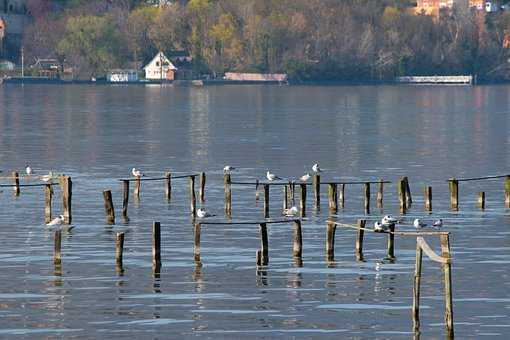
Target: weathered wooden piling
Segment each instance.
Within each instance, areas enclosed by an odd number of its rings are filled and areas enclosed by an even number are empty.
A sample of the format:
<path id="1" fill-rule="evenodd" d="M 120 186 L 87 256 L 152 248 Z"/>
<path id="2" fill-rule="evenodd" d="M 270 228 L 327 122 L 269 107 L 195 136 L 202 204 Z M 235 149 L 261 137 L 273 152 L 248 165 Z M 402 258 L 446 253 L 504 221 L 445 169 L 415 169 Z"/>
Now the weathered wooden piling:
<path id="1" fill-rule="evenodd" d="M 135 185 L 133 194 L 134 194 L 135 199 L 139 199 L 140 198 L 141 186 L 141 176 L 135 176 Z"/>
<path id="2" fill-rule="evenodd" d="M 391 260 L 395 259 L 394 249 L 395 235 L 394 236 L 395 228 L 395 224 L 391 224 L 389 227 L 389 232 L 387 238 L 387 258 Z"/>
<path id="3" fill-rule="evenodd" d="M 485 208 L 485 192 L 479 192 L 478 196 L 478 200 L 477 204 L 480 209 L 484 210 Z"/>
<path id="4" fill-rule="evenodd" d="M 289 195 L 288 191 L 290 190 L 288 185 L 284 185 L 283 188 L 283 210 L 288 209 L 289 207 L 288 202 L 289 204 Z"/>
<path id="5" fill-rule="evenodd" d="M 62 194 L 62 214 L 64 217 L 64 224 L 71 224 L 72 220 L 72 179 L 68 176 L 60 176 L 59 180 L 61 188 Z"/>
<path id="6" fill-rule="evenodd" d="M 327 224 L 326 239 L 326 247 L 327 261 L 334 261 L 334 248 L 335 240 L 336 224 L 332 222 L 328 222 Z"/>
<path id="7" fill-rule="evenodd" d="M 231 180 L 231 175 L 225 172 L 224 177 L 224 183 L 225 203 L 225 213 L 227 216 L 231 216 L 232 212 L 232 201 Z"/>
<path id="8" fill-rule="evenodd" d="M 319 174 L 315 174 L 313 177 L 312 183 L 314 188 L 314 190 L 315 206 L 316 210 L 320 210 L 320 176 Z"/>
<path id="9" fill-rule="evenodd" d="M 370 188 L 370 183 L 368 182 L 367 181 L 364 185 L 364 206 L 365 214 L 370 214 L 370 195 L 371 197 Z"/>
<path id="10" fill-rule="evenodd" d="M 123 180 L 123 197 L 122 216 L 125 220 L 126 219 L 128 215 L 127 212 L 128 212 L 129 192 L 129 180 Z"/>
<path id="11" fill-rule="evenodd" d="M 259 194 L 259 189 L 260 183 L 259 185 L 259 181 L 257 178 L 255 186 L 255 199 L 257 203 L 259 201 L 259 197 L 260 193 Z"/>
<path id="12" fill-rule="evenodd" d="M 289 201 L 291 206 L 294 206 L 295 204 L 295 183 L 294 181 L 290 181 L 289 184 Z"/>
<path id="13" fill-rule="evenodd" d="M 112 199 L 112 195 L 110 190 L 105 190 L 107 191 L 103 191 L 104 206 L 105 210 L 107 224 L 111 225 L 115 224 L 115 215 L 113 203 Z"/>
<path id="14" fill-rule="evenodd" d="M 201 250 L 200 246 L 201 236 L 201 224 L 199 223 L 195 223 L 194 226 L 194 258 L 195 262 L 199 262 L 201 261 L 200 254 Z"/>
<path id="15" fill-rule="evenodd" d="M 13 173 L 12 171 L 12 176 L 14 184 L 13 191 L 14 189 L 14 194 L 15 196 L 19 196 L 20 194 L 20 188 L 19 177 L 19 173 L 15 171 Z"/>
<path id="16" fill-rule="evenodd" d="M 61 248 L 61 230 L 56 230 L 54 233 L 54 264 L 57 265 L 61 265 L 62 261 Z"/>
<path id="17" fill-rule="evenodd" d="M 161 266 L 161 231 L 160 222 L 153 222 L 152 235 L 152 262 L 153 270 L 155 273 L 159 273 Z"/>
<path id="18" fill-rule="evenodd" d="M 445 308 L 445 323 L 447 332 L 449 336 L 453 337 L 454 332 L 453 315 L 452 281 L 451 270 L 451 258 L 450 251 L 449 234 L 441 234 L 440 239 L 442 257 L 447 259 L 443 265 L 444 280 Z"/>
<path id="19" fill-rule="evenodd" d="M 200 189 L 199 194 L 200 198 L 200 202 L 204 203 L 205 201 L 205 190 L 206 180 L 206 176 L 205 172 L 201 172 L 200 175 Z"/>
<path id="20" fill-rule="evenodd" d="M 505 179 L 505 206 L 506 208 L 510 208 L 510 176 L 506 176 Z"/>
<path id="21" fill-rule="evenodd" d="M 424 189 L 424 193 L 425 209 L 428 211 L 432 211 L 432 187 L 430 186 L 426 186 Z"/>
<path id="22" fill-rule="evenodd" d="M 196 216 L 196 202 L 195 183 L 195 176 L 189 176 L 189 184 L 190 204 L 190 211 L 193 216 Z"/>
<path id="23" fill-rule="evenodd" d="M 364 230 L 366 222 L 365 220 L 358 220 L 358 225 L 357 223 L 358 228 L 355 246 L 355 252 L 357 260 L 362 261 L 363 259 L 363 246 Z"/>
<path id="24" fill-rule="evenodd" d="M 45 219 L 45 224 L 49 223 L 52 219 L 52 198 L 53 192 L 52 185 L 47 183 L 44 187 L 45 201 L 45 211 L 44 209 L 45 215 L 44 213 Z"/>
<path id="25" fill-rule="evenodd" d="M 294 227 L 293 248 L 293 257 L 302 257 L 302 231 L 301 222 L 300 220 L 296 220 L 295 222 L 294 220 Z"/>
<path id="26" fill-rule="evenodd" d="M 345 185 L 343 182 L 341 185 L 340 183 L 339 198 L 339 207 L 343 209 L 345 206 Z"/>
<path id="27" fill-rule="evenodd" d="M 116 234 L 116 241 L 115 245 L 116 247 L 115 254 L 115 258 L 116 266 L 121 269 L 122 269 L 123 263 L 123 254 L 124 240 L 125 236 L 124 232 L 120 232 Z"/>
<path id="28" fill-rule="evenodd" d="M 400 207 L 400 210 L 402 214 L 405 214 L 407 210 L 406 195 L 406 190 L 405 183 L 403 179 L 400 179 L 397 184 Z"/>
<path id="29" fill-rule="evenodd" d="M 265 184 L 263 185 L 264 191 L 264 216 L 265 218 L 269 218 L 269 191 L 270 187 L 269 184 Z"/>
<path id="30" fill-rule="evenodd" d="M 300 183 L 300 194 L 301 192 L 300 199 L 300 205 L 301 217 L 305 217 L 306 215 L 306 201 L 307 191 L 307 187 L 305 183 Z"/>
<path id="31" fill-rule="evenodd" d="M 261 266 L 262 264 L 262 252 L 261 250 L 257 250 L 256 253 L 256 264 L 257 266 Z"/>
<path id="32" fill-rule="evenodd" d="M 258 226 L 260 227 L 261 247 L 261 265 L 268 265 L 269 261 L 268 248 L 268 238 L 267 227 L 266 223 L 262 223 Z"/>
<path id="33" fill-rule="evenodd" d="M 419 315 L 420 289 L 421 281 L 422 263 L 422 259 L 423 251 L 421 247 L 417 241 L 416 251 L 415 270 L 414 276 L 413 293 L 412 318 L 413 316 L 413 327 L 415 332 L 419 330 L 420 326 Z"/>
<path id="34" fill-rule="evenodd" d="M 172 178 L 171 172 L 165 172 L 165 197 L 167 201 L 171 201 L 172 193 L 172 181 L 171 176 Z"/>
<path id="35" fill-rule="evenodd" d="M 331 213 L 337 213 L 338 209 L 338 200 L 337 189 L 337 185 L 333 183 L 329 183 L 328 186 L 328 201 L 329 209 Z"/>
<path id="36" fill-rule="evenodd" d="M 380 179 L 378 185 L 378 189 L 376 201 L 377 201 L 377 208 L 383 208 L 383 197 L 384 183 L 383 179 Z"/>
<path id="37" fill-rule="evenodd" d="M 411 206 L 413 201 L 412 198 L 409 182 L 409 180 L 407 176 L 405 176 L 404 175 L 403 180 L 405 184 L 406 205 L 406 208 Z"/>
<path id="38" fill-rule="evenodd" d="M 458 187 L 458 182 L 459 181 L 454 178 L 453 178 L 449 180 L 450 202 L 451 208 L 453 210 L 458 210 L 459 204 L 458 196 L 459 192 Z"/>

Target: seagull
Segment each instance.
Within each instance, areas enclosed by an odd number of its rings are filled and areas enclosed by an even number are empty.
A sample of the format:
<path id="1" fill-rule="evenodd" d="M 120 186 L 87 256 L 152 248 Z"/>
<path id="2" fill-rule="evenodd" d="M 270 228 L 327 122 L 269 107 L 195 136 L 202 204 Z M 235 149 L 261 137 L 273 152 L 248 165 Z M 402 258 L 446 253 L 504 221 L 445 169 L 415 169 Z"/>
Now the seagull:
<path id="1" fill-rule="evenodd" d="M 434 227 L 435 227 L 439 228 L 443 226 L 443 222 L 442 219 L 439 219 L 435 221 L 432 225 Z"/>
<path id="2" fill-rule="evenodd" d="M 64 217 L 63 215 L 59 215 L 59 216 L 55 218 L 45 225 L 48 226 L 56 226 L 61 225 L 64 221 Z"/>
<path id="3" fill-rule="evenodd" d="M 209 213 L 204 209 L 200 208 L 197 211 L 197 216 L 200 218 L 212 217 L 216 215 L 214 215 Z"/>
<path id="4" fill-rule="evenodd" d="M 312 170 L 316 173 L 322 172 L 321 171 L 321 169 L 320 169 L 318 164 L 317 163 L 312 166 Z"/>
<path id="5" fill-rule="evenodd" d="M 286 216 L 290 217 L 295 216 L 298 214 L 298 208 L 295 206 L 290 207 L 292 208 L 285 209 L 283 210 L 283 214 Z"/>
<path id="6" fill-rule="evenodd" d="M 33 172 L 31 167 L 27 164 L 25 169 L 26 173 L 28 176 L 32 175 Z"/>
<path id="7" fill-rule="evenodd" d="M 229 173 L 233 170 L 234 170 L 237 168 L 227 165 L 223 168 L 224 173 L 228 174 Z"/>
<path id="8" fill-rule="evenodd" d="M 41 180 L 45 182 L 49 182 L 53 177 L 53 173 L 51 170 L 48 175 L 45 175 L 41 176 Z"/>
<path id="9" fill-rule="evenodd" d="M 274 181 L 276 179 L 281 180 L 281 178 L 272 173 L 271 173 L 268 171 L 267 170 L 266 177 L 269 181 Z"/>
<path id="10" fill-rule="evenodd" d="M 414 227 L 418 229 L 422 228 L 426 226 L 427 226 L 427 224 L 422 222 L 420 219 L 415 219 L 413 223 Z"/>
<path id="11" fill-rule="evenodd" d="M 386 229 L 385 225 L 378 221 L 377 220 L 374 224 L 374 232 L 382 232 L 386 230 Z"/>
<path id="12" fill-rule="evenodd" d="M 398 221 L 399 220 L 395 218 L 390 215 L 386 215 L 382 218 L 381 223 L 386 226 L 397 223 Z"/>
<path id="13" fill-rule="evenodd" d="M 144 176 L 139 169 L 133 168 L 132 169 L 132 175 L 135 177 L 140 177 Z"/>
<path id="14" fill-rule="evenodd" d="M 311 176 L 309 175 L 311 174 L 307 173 L 306 174 L 302 176 L 298 179 L 300 179 L 300 181 L 305 182 L 309 180 Z"/>

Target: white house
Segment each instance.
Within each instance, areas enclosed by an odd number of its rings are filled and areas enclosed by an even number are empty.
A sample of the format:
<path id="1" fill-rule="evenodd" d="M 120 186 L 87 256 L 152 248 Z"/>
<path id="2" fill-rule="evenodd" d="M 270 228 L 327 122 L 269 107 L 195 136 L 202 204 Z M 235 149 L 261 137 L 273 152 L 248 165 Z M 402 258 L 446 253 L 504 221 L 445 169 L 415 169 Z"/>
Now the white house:
<path id="1" fill-rule="evenodd" d="M 177 69 L 165 55 L 161 52 L 160 52 L 143 68 L 145 72 L 145 78 L 151 80 L 174 80 L 174 73 Z"/>
<path id="2" fill-rule="evenodd" d="M 124 70 L 118 69 L 120 70 L 112 70 L 107 73 L 107 77 L 106 77 L 108 82 L 122 83 L 123 82 L 134 82 L 138 81 L 138 72 L 135 70 L 129 70 L 131 69 Z"/>

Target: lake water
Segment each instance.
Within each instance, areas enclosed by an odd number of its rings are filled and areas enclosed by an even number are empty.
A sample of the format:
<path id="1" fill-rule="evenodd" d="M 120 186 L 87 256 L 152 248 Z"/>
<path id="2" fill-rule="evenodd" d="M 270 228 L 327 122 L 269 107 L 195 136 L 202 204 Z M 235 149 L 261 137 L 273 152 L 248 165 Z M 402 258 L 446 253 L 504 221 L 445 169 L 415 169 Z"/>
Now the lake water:
<path id="1" fill-rule="evenodd" d="M 296 266 L 292 258 L 292 225 L 269 225 L 270 263 L 266 270 L 256 273 L 255 254 L 260 245 L 257 225 L 209 225 L 202 228 L 202 268 L 193 262 L 193 237 L 186 181 L 174 180 L 172 203 L 164 199 L 163 182 L 143 182 L 140 202 L 129 201 L 129 224 L 121 221 L 122 190 L 119 178 L 129 176 L 131 167 L 139 167 L 148 176 L 160 176 L 169 169 L 176 175 L 202 171 L 207 172 L 206 208 L 223 221 L 223 165 L 237 166 L 233 180 L 251 181 L 262 178 L 268 168 L 285 178 L 302 176 L 317 161 L 323 169 L 322 180 L 375 180 L 382 178 L 394 182 L 385 186 L 384 211 L 376 209 L 372 200 L 372 215 L 364 216 L 361 186 L 346 187 L 346 206 L 335 217 L 341 222 L 353 224 L 365 217 L 370 225 L 383 214 L 399 215 L 395 182 L 402 176 L 409 176 L 414 203 L 398 230 L 410 230 L 415 216 L 428 221 L 441 217 L 452 234 L 454 311 L 455 331 L 457 338 L 508 338 L 510 334 L 510 211 L 503 207 L 503 180 L 460 183 L 460 212 L 450 212 L 447 178 L 507 174 L 510 166 L 510 86 L 214 86 L 201 88 L 164 86 L 0 86 L 0 168 L 7 175 L 29 163 L 39 175 L 51 170 L 70 175 L 73 180 L 73 231 L 63 234 L 63 263 L 61 272 L 53 270 L 53 232 L 44 226 L 44 197 L 42 187 L 22 188 L 21 196 L 14 198 L 10 188 L 2 188 L 0 218 L 0 337 L 57 338 L 181 338 L 201 336 L 207 338 L 265 338 L 279 336 L 287 338 L 412 338 L 412 288 L 416 242 L 411 238 L 396 238 L 396 263 L 385 261 L 386 238 L 379 234 L 365 234 L 364 263 L 354 258 L 354 230 L 337 228 L 335 264 L 325 262 L 325 228 L 328 215 L 325 186 L 320 213 L 311 208 L 312 193 L 308 194 L 309 217 L 303 221 L 303 267 Z M 422 284 L 421 337 L 437 339 L 444 338 L 442 273 L 438 264 L 424 258 Z M 233 220 L 261 220 L 263 212 L 261 201 L 256 205 L 254 187 L 233 187 Z M 151 274 L 151 227 L 153 220 L 162 222 L 162 266 L 160 279 Z M 105 225 L 102 191 L 112 189 L 118 224 L 112 227 Z M 114 259 L 115 233 L 125 231 L 124 274 L 116 273 Z M 281 188 L 271 189 L 271 216 L 281 215 Z M 423 209 L 423 186 L 433 186 L 433 211 L 430 215 Z M 486 191 L 488 207 L 482 212 L 474 205 L 479 191 Z M 58 214 L 60 193 L 57 188 L 53 208 Z M 429 243 L 439 252 L 438 240 L 428 237 Z M 36 180 L 22 178 L 21 183 L 32 183 Z"/>

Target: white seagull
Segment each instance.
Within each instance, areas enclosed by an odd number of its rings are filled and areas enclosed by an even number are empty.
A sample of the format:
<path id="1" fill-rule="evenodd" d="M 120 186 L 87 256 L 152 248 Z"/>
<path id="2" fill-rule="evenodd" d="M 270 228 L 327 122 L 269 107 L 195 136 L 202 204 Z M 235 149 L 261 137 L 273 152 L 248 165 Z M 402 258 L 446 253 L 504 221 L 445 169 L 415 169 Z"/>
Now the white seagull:
<path id="1" fill-rule="evenodd" d="M 398 221 L 399 220 L 395 218 L 390 215 L 386 215 L 382 218 L 381 223 L 386 226 L 397 223 Z"/>
<path id="2" fill-rule="evenodd" d="M 132 172 L 131 172 L 134 177 L 142 177 L 143 175 L 139 169 L 133 168 L 132 167 Z"/>
<path id="3" fill-rule="evenodd" d="M 64 217 L 63 215 L 59 215 L 59 216 L 55 218 L 45 225 L 50 226 L 56 226 L 61 225 L 64 221 Z"/>
<path id="4" fill-rule="evenodd" d="M 302 176 L 298 179 L 300 179 L 300 181 L 305 182 L 309 180 L 311 176 L 309 175 L 311 174 L 307 173 L 306 174 Z"/>
<path id="5" fill-rule="evenodd" d="M 443 226 L 443 222 L 442 219 L 439 219 L 435 221 L 432 225 L 434 227 L 439 228 Z"/>
<path id="6" fill-rule="evenodd" d="M 212 217 L 216 215 L 214 215 L 209 213 L 204 209 L 200 208 L 197 211 L 197 216 L 200 218 Z"/>
<path id="7" fill-rule="evenodd" d="M 33 172 L 31 167 L 27 164 L 25 169 L 26 173 L 28 176 L 32 175 Z"/>
<path id="8" fill-rule="evenodd" d="M 415 219 L 413 223 L 414 227 L 418 229 L 422 228 L 426 226 L 427 226 L 427 224 L 422 222 L 420 219 Z"/>
<path id="9" fill-rule="evenodd" d="M 48 182 L 52 180 L 53 178 L 53 172 L 51 171 L 47 174 L 49 175 L 45 175 L 41 176 L 41 180 L 45 182 Z"/>
<path id="10" fill-rule="evenodd" d="M 228 174 L 229 173 L 233 170 L 234 170 L 237 168 L 227 165 L 223 168 L 224 173 Z"/>
<path id="11" fill-rule="evenodd" d="M 377 220 L 374 224 L 374 232 L 382 232 L 386 230 L 385 226 L 382 223 L 378 221 Z"/>
<path id="12" fill-rule="evenodd" d="M 283 210 L 283 214 L 286 216 L 290 217 L 295 216 L 298 214 L 298 208 L 295 206 L 290 207 L 292 208 L 285 209 Z"/>
<path id="13" fill-rule="evenodd" d="M 312 170 L 316 173 L 322 172 L 321 171 L 321 170 L 318 164 L 317 163 L 312 166 Z"/>
<path id="14" fill-rule="evenodd" d="M 269 172 L 271 171 L 267 171 L 266 174 L 266 178 L 270 181 L 274 181 L 276 179 L 281 180 L 281 178 L 272 173 Z"/>

